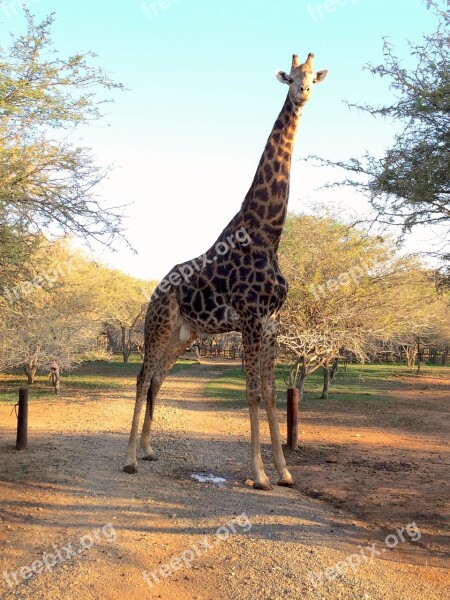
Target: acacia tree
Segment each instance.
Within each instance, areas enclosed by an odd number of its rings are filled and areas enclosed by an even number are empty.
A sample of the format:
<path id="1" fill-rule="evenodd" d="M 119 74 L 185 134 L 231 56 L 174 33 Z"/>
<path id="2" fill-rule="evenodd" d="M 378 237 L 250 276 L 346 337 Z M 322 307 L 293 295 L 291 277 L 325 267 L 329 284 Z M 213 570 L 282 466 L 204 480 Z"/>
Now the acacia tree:
<path id="1" fill-rule="evenodd" d="M 291 365 L 289 385 L 298 387 L 302 399 L 306 378 L 338 355 L 346 343 L 361 357 L 365 356 L 356 322 L 352 332 L 355 344 L 350 339 L 350 325 L 358 310 L 358 284 L 369 268 L 366 244 L 359 240 L 354 232 L 330 219 L 290 215 L 287 220 L 280 246 L 280 266 L 289 283 L 289 294 L 282 311 L 278 341 L 281 347 L 291 359 Z"/>
<path id="2" fill-rule="evenodd" d="M 41 240 L 38 254 L 47 258 L 50 276 L 28 282 L 28 286 L 16 288 L 14 294 L 9 294 L 9 299 L 1 298 L 0 342 L 0 368 L 22 367 L 27 375 L 29 385 L 33 383 L 38 369 L 53 370 L 58 377 L 61 369 L 68 370 L 80 362 L 85 354 L 89 353 L 91 357 L 104 357 L 104 352 L 98 346 L 97 339 L 102 327 L 102 315 L 99 310 L 97 276 L 98 267 L 86 259 L 79 253 L 70 251 L 66 242 L 62 240 L 50 244 Z M 61 268 L 49 268 L 53 265 L 64 266 Z"/>
<path id="3" fill-rule="evenodd" d="M 374 157 L 368 151 L 363 158 L 353 158 L 345 162 L 336 162 L 318 158 L 325 164 L 344 168 L 349 174 L 345 179 L 337 184 L 355 187 L 367 195 L 377 214 L 376 220 L 385 225 L 399 225 L 405 234 L 418 225 L 440 224 L 445 232 L 443 249 L 436 251 L 444 261 L 443 272 L 450 276 L 450 255 L 447 248 L 450 219 L 450 189 L 449 185 L 450 157 L 449 115 L 450 111 L 450 36 L 449 32 L 450 14 L 447 3 L 431 0 L 426 3 L 436 14 L 438 21 L 435 32 L 425 35 L 420 43 L 409 42 L 410 54 L 415 64 L 412 68 L 406 68 L 394 51 L 392 44 L 385 39 L 383 49 L 384 63 L 380 65 L 369 64 L 365 67 L 374 75 L 388 79 L 394 97 L 392 103 L 380 106 L 353 103 L 349 105 L 377 117 L 387 117 L 403 125 L 402 131 L 395 136 L 393 144 L 382 157 Z"/>
<path id="4" fill-rule="evenodd" d="M 58 377 L 60 369 L 69 370 L 87 358 L 91 360 L 109 358 L 110 354 L 100 344 L 99 337 L 105 334 L 105 322 L 118 330 L 121 338 L 124 361 L 128 360 L 131 349 L 143 324 L 143 314 L 148 300 L 155 286 L 154 282 L 145 282 L 91 261 L 82 252 L 72 250 L 68 239 L 49 242 L 40 236 L 38 248 L 32 256 L 32 261 L 45 267 L 38 276 L 6 289 L 4 296 L 0 298 L 0 369 L 23 367 L 29 382 L 33 384 L 37 369 L 50 370 Z"/>
<path id="5" fill-rule="evenodd" d="M 144 317 L 149 298 L 156 286 L 155 282 L 139 280 L 117 270 L 103 269 L 101 276 L 101 284 L 104 290 L 102 311 L 107 328 L 118 331 L 124 363 L 127 363 L 133 346 L 139 345 L 143 340 Z"/>
<path id="6" fill-rule="evenodd" d="M 359 360 L 365 360 L 375 347 L 376 342 L 385 338 L 394 331 L 398 312 L 398 306 L 402 301 L 402 295 L 408 296 L 408 290 L 400 287 L 409 279 L 411 270 L 417 267 L 415 261 L 409 258 L 396 256 L 392 243 L 377 236 L 371 236 L 330 219 L 307 216 L 288 216 L 280 247 L 280 266 L 289 283 L 289 295 L 281 313 L 279 341 L 281 347 L 291 359 L 290 385 L 298 387 L 302 396 L 306 377 L 321 367 L 325 367 L 343 352 L 350 352 Z M 409 322 L 414 319 L 416 303 L 404 300 L 403 309 Z M 329 381 L 325 372 L 324 396 L 326 396 Z"/>
<path id="7" fill-rule="evenodd" d="M 49 371 L 54 370 L 59 376 L 60 370 L 69 370 L 82 361 L 84 352 L 95 353 L 96 358 L 100 357 L 97 346 L 97 338 L 100 332 L 101 322 L 93 317 L 85 303 L 86 297 L 82 298 L 62 290 L 64 286 L 58 286 L 59 290 L 48 293 L 43 290 L 37 290 L 31 298 L 19 302 L 9 313 L 4 321 L 2 331 L 3 349 L 4 355 L 3 362 L 5 367 L 22 366 L 27 376 L 29 385 L 34 382 L 37 369 Z"/>
<path id="8" fill-rule="evenodd" d="M 38 245 L 38 238 L 20 227 L 13 227 L 1 221 L 0 217 L 0 296 L 4 295 L 5 289 L 16 285 L 20 279 L 29 279 L 32 275 L 32 271 L 29 259 Z"/>
<path id="9" fill-rule="evenodd" d="M 446 303 L 442 298 L 441 305 L 441 312 L 442 318 L 434 326 L 429 337 L 431 343 L 435 345 L 436 353 L 434 361 L 435 362 L 437 358 L 437 353 L 440 353 L 440 362 L 443 367 L 446 363 L 450 354 L 450 298 L 447 298 Z"/>
<path id="10" fill-rule="evenodd" d="M 90 65 L 95 56 L 89 52 L 63 58 L 53 49 L 50 34 L 54 16 L 49 16 L 41 23 L 36 23 L 26 7 L 27 30 L 25 34 L 14 38 L 9 48 L 0 48 L 0 242 L 8 241 L 0 263 L 0 277 L 6 282 L 15 276 L 16 269 L 33 250 L 30 238 L 35 233 L 51 228 L 53 232 L 70 232 L 86 239 L 95 239 L 109 244 L 114 236 L 120 235 L 121 217 L 119 210 L 101 205 L 95 194 L 95 187 L 106 175 L 108 171 L 96 166 L 90 150 L 69 142 L 69 128 L 73 132 L 77 126 L 95 121 L 101 117 L 100 106 L 104 100 L 98 100 L 98 90 L 122 89 L 122 85 L 114 82 L 100 69 Z"/>
<path id="11" fill-rule="evenodd" d="M 384 312 L 380 317 L 381 326 L 384 331 L 384 340 L 386 347 L 395 350 L 400 347 L 405 355 L 407 364 L 410 368 L 416 364 L 420 371 L 420 356 L 424 345 L 432 344 L 444 351 L 450 340 L 450 324 L 449 299 L 448 294 L 440 293 L 436 288 L 433 273 L 424 269 L 412 269 L 408 272 L 403 274 L 398 278 L 394 287 L 387 291 L 386 303 L 388 307 L 392 307 Z"/>

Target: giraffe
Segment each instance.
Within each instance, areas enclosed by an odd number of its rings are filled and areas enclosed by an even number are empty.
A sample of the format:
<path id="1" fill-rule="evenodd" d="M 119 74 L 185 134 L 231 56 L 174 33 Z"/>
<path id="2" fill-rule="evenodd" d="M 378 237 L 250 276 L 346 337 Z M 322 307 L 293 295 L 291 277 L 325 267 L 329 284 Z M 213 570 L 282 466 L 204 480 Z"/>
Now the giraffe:
<path id="1" fill-rule="evenodd" d="M 253 488 L 261 490 L 273 489 L 264 470 L 260 449 L 259 406 L 262 397 L 269 422 L 274 464 L 279 475 L 278 485 L 292 486 L 294 482 L 288 470 L 282 449 L 276 407 L 275 366 L 276 343 L 279 313 L 287 294 L 287 284 L 278 267 L 277 252 L 287 210 L 291 158 L 295 135 L 304 106 L 310 100 L 313 84 L 322 82 L 328 74 L 326 70 L 315 72 L 313 68 L 314 55 L 310 53 L 302 65 L 297 55 L 293 55 L 290 74 L 278 70 L 276 74 L 279 81 L 289 86 L 288 95 L 267 142 L 252 183 L 239 211 L 221 233 L 213 246 L 203 255 L 183 264 L 176 265 L 161 282 L 150 299 L 145 320 L 145 349 L 142 367 L 137 378 L 136 400 L 124 469 L 128 474 L 137 472 L 136 445 L 140 414 L 145 398 L 147 402 L 140 443 L 145 461 L 157 460 L 150 442 L 154 405 L 159 389 L 177 357 L 188 348 L 198 334 L 241 331 L 245 356 L 246 394 L 250 418 Z"/>

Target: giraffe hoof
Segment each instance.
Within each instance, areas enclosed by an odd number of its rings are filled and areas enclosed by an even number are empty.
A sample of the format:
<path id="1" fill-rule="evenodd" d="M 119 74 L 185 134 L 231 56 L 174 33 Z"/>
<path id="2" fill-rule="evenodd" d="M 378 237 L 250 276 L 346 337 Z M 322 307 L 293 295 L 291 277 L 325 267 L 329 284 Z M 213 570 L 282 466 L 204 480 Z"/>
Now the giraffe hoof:
<path id="1" fill-rule="evenodd" d="M 145 456 L 144 457 L 143 455 L 142 460 L 147 461 L 158 461 L 158 457 L 154 454 L 150 454 Z"/>
<path id="2" fill-rule="evenodd" d="M 273 488 L 269 481 L 264 481 L 262 482 L 254 482 L 253 484 L 253 488 L 257 490 L 268 491 L 272 490 Z"/>
<path id="3" fill-rule="evenodd" d="M 135 464 L 129 464 L 131 465 L 126 465 L 123 467 L 123 471 L 129 474 L 133 474 L 137 472 L 137 465 Z"/>
<path id="4" fill-rule="evenodd" d="M 281 480 L 276 484 L 279 486 L 292 488 L 295 487 L 295 482 L 292 480 Z"/>

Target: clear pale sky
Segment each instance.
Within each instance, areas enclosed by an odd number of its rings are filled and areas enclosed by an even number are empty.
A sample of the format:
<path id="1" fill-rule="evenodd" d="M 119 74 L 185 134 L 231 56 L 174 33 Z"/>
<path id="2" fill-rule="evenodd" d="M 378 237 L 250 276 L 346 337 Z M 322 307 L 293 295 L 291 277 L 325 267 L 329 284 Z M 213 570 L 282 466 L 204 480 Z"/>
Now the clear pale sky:
<path id="1" fill-rule="evenodd" d="M 347 108 L 343 100 L 380 104 L 390 100 L 387 83 L 363 70 L 363 64 L 382 62 L 382 37 L 388 36 L 407 66 L 410 56 L 406 40 L 418 41 L 422 33 L 433 30 L 435 19 L 422 0 L 329 0 L 325 1 L 281 0 L 27 0 L 31 11 L 41 18 L 53 11 L 57 14 L 52 36 L 56 47 L 63 55 L 90 49 L 99 55 L 96 62 L 129 89 L 113 95 L 116 103 L 108 105 L 106 119 L 79 133 L 83 144 L 92 148 L 100 164 L 115 163 L 116 169 L 98 191 L 108 204 L 127 204 L 127 238 L 139 254 L 135 255 L 119 244 L 114 254 L 99 249 L 96 257 L 137 277 L 159 279 L 174 265 L 204 252 L 239 208 L 252 179 L 264 145 L 288 90 L 273 76 L 277 69 L 289 70 L 292 53 L 296 52 L 303 61 L 311 50 L 316 56 L 315 68 L 330 70 L 324 83 L 315 87 L 313 96 L 304 112 L 297 138 L 292 169 L 290 209 L 308 212 L 317 200 L 350 215 L 368 209 L 364 199 L 348 192 L 315 190 L 330 178 L 330 172 L 299 161 L 310 153 L 341 160 L 362 154 L 366 150 L 377 155 L 390 145 L 394 128 L 391 124 Z M 8 44 L 8 32 L 24 32 L 24 19 L 18 8 L 19 0 L 0 0 L 0 39 L 3 46 Z"/>

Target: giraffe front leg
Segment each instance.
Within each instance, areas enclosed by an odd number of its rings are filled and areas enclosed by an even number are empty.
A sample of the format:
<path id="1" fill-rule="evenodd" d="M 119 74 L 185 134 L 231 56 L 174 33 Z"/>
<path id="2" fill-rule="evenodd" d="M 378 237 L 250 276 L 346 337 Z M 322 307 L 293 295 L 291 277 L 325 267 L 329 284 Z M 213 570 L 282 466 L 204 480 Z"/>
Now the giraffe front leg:
<path id="1" fill-rule="evenodd" d="M 271 490 L 272 487 L 265 472 L 260 449 L 259 405 L 261 398 L 260 353 L 261 347 L 261 333 L 262 329 L 260 323 L 252 320 L 243 324 L 243 337 L 245 358 L 246 380 L 246 393 L 250 416 L 251 434 L 251 466 L 253 477 L 253 488 L 260 490 Z"/>
<path id="2" fill-rule="evenodd" d="M 262 390 L 271 436 L 273 457 L 274 463 L 280 478 L 277 485 L 289 487 L 293 486 L 294 482 L 292 476 L 288 470 L 282 448 L 279 428 L 279 424 L 276 406 L 277 393 L 276 391 L 275 368 L 276 340 L 278 325 L 276 317 L 269 319 L 264 329 L 261 356 L 261 372 Z"/>
<path id="3" fill-rule="evenodd" d="M 276 396 L 276 388 L 268 385 L 264 394 L 266 410 L 268 419 L 271 436 L 273 457 L 274 463 L 279 475 L 278 485 L 282 486 L 291 487 L 294 485 L 294 481 L 290 473 L 287 468 L 286 461 L 283 453 L 280 436 L 278 416 L 276 410 L 275 400 Z M 263 389 L 265 387 L 263 382 Z"/>
<path id="4" fill-rule="evenodd" d="M 268 491 L 273 489 L 265 472 L 260 450 L 259 412 L 259 403 L 260 397 L 248 391 L 247 393 L 248 397 L 251 428 L 251 466 L 253 477 L 253 485 L 254 489 Z"/>

